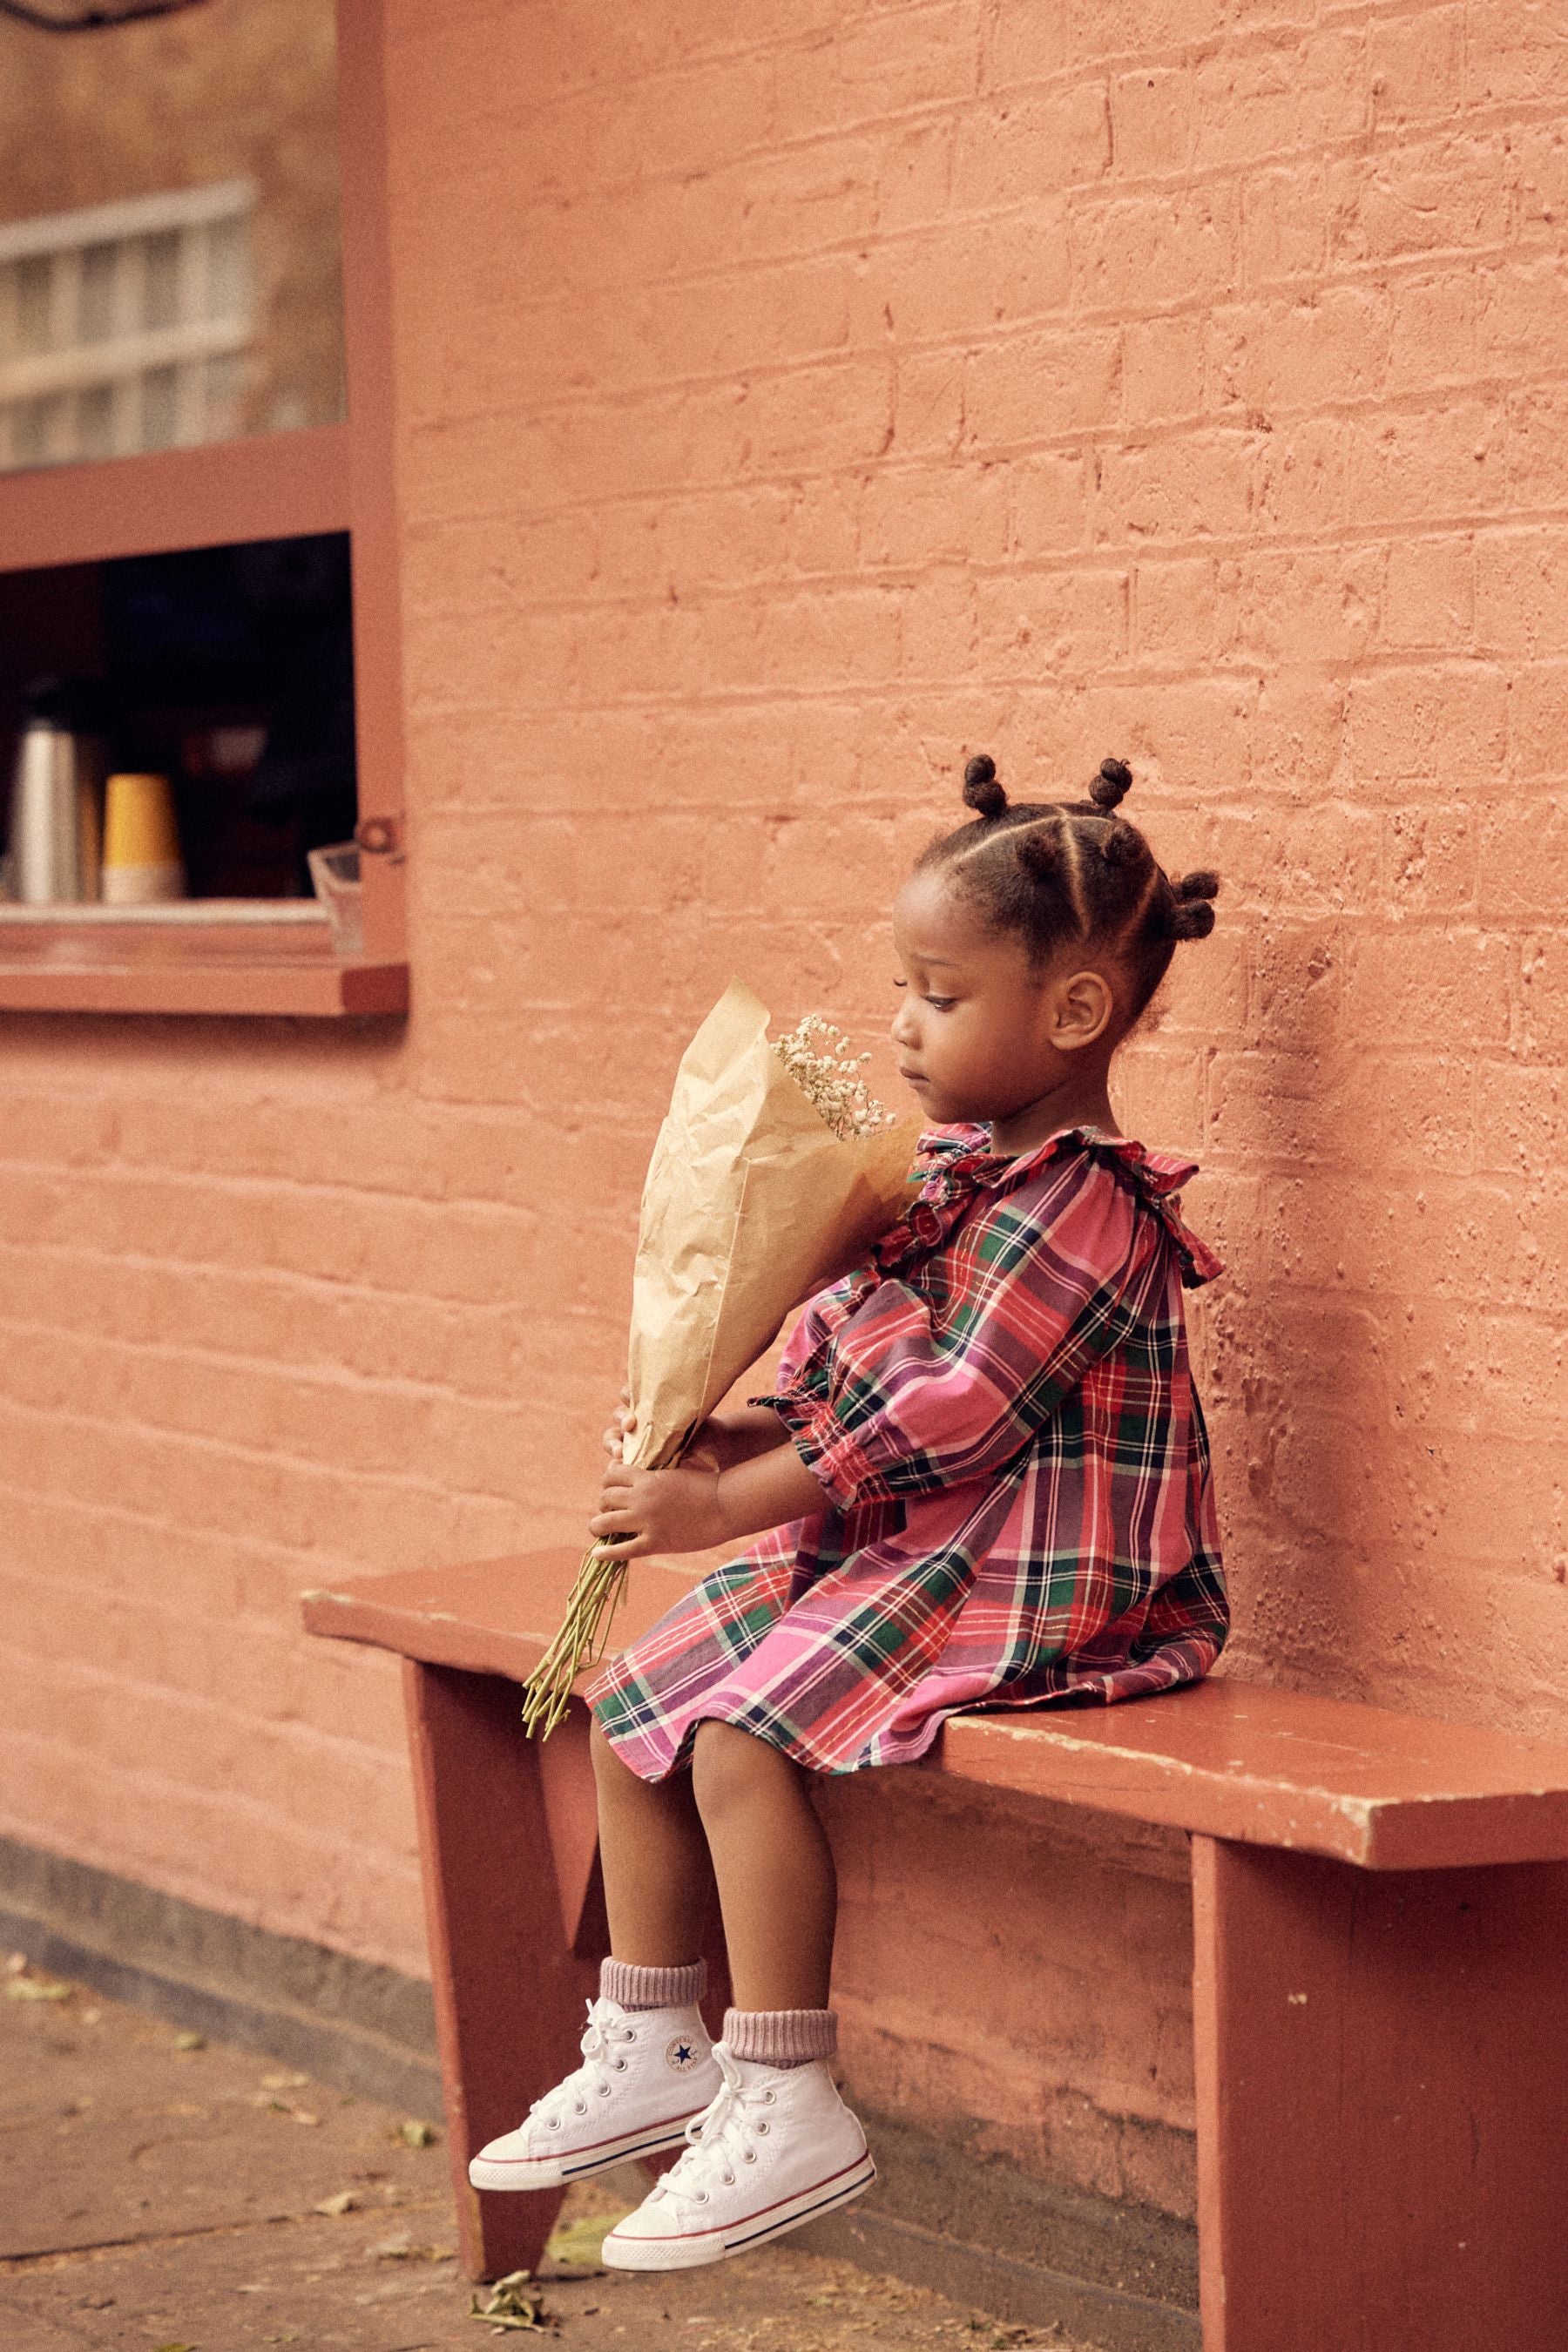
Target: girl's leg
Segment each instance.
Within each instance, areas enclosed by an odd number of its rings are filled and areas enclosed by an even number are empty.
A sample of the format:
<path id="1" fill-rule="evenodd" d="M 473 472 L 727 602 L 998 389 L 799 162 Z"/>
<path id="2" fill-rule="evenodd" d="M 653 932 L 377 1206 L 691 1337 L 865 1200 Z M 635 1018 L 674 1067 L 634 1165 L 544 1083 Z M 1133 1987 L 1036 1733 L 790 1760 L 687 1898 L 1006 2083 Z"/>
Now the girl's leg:
<path id="1" fill-rule="evenodd" d="M 715 2059 L 722 2084 L 702 2115 L 700 2134 L 639 2208 L 605 2236 L 602 2259 L 612 2268 L 660 2272 L 736 2254 L 847 2202 L 868 2187 L 876 2175 L 861 2126 L 838 2095 L 826 2062 L 835 2051 L 837 2020 L 827 2007 L 836 1907 L 834 1864 L 802 1772 L 773 1746 L 727 1725 L 706 1720 L 697 1729 L 692 1785 L 719 1886 L 734 1995 Z"/>
<path id="2" fill-rule="evenodd" d="M 682 2146 L 688 2120 L 714 2099 L 723 2078 L 700 2020 L 701 1930 L 710 1883 L 707 1850 L 688 1776 L 649 1786 L 622 1763 L 595 1723 L 590 1740 L 597 1789 L 602 1857 L 612 1945 L 581 2045 L 584 2062 L 536 2102 L 518 2127 L 485 2144 L 469 2162 L 468 2179 L 480 2189 L 511 2191 L 555 2189 L 632 2158 Z"/>
<path id="3" fill-rule="evenodd" d="M 824 2011 L 828 2005 L 837 1896 L 832 1854 L 799 1768 L 769 1743 L 725 1724 L 705 1720 L 697 1730 L 692 1785 L 720 1894 L 734 2006 L 742 2011 Z"/>
<path id="4" fill-rule="evenodd" d="M 617 1960 L 645 1967 L 679 1967 L 694 1961 L 700 1949 L 710 1879 L 708 1851 L 688 1774 L 656 1784 L 646 1782 L 623 1763 L 595 1721 L 590 1736 L 597 1792 L 602 1864 L 613 1957 Z"/>

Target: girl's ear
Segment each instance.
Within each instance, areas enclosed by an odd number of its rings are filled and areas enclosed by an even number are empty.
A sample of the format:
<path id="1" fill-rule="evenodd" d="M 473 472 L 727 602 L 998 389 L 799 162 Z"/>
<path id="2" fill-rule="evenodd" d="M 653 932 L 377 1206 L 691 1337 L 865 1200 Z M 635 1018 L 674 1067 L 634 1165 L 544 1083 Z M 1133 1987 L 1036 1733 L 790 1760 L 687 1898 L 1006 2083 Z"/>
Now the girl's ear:
<path id="1" fill-rule="evenodd" d="M 1110 1026 L 1115 1014 L 1115 1001 L 1110 983 L 1100 971 L 1089 968 L 1069 975 L 1057 985 L 1050 1040 L 1058 1050 L 1069 1052 L 1084 1048 L 1099 1040 Z"/>

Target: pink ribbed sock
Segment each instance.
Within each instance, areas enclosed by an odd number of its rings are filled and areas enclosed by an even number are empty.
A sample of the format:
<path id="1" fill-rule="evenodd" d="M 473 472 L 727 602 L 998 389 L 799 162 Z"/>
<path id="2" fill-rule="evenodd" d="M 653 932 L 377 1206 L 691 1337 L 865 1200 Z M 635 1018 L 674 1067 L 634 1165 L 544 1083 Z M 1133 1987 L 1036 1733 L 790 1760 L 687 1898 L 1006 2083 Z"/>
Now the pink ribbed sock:
<path id="1" fill-rule="evenodd" d="M 600 1994 L 630 2011 L 684 2007 L 697 2004 L 704 1994 L 706 1979 L 705 1963 L 700 1959 L 689 1964 L 662 1967 L 639 1966 L 606 1958 L 601 1963 Z"/>
<path id="2" fill-rule="evenodd" d="M 722 2040 L 736 2058 L 778 2067 L 795 2067 L 832 2056 L 837 2051 L 837 2013 L 828 2009 L 808 2009 L 776 2011 L 745 2011 L 731 2008 L 725 2011 Z"/>

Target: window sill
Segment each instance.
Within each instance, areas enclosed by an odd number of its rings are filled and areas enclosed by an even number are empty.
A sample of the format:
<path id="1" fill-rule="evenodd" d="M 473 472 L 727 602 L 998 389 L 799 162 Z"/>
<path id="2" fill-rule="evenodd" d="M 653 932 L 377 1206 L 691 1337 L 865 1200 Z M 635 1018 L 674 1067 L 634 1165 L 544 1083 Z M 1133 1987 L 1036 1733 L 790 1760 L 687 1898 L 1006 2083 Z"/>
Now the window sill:
<path id="1" fill-rule="evenodd" d="M 324 913 L 310 901 L 197 901 L 154 908 L 0 908 L 0 1010 L 184 1013 L 332 1015 L 405 1013 L 409 1001 L 406 962 L 335 955 Z"/>

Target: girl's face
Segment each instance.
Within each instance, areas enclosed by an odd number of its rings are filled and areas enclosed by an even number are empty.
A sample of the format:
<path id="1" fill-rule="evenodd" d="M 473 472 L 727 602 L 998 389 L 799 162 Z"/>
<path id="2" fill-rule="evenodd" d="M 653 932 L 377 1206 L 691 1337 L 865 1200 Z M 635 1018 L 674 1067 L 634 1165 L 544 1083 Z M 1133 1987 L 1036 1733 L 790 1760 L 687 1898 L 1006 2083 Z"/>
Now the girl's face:
<path id="1" fill-rule="evenodd" d="M 1010 1124 L 1033 1125 L 1028 1115 L 1038 1108 L 1060 1111 L 1058 1125 L 1073 1123 L 1079 1094 L 1092 1107 L 1103 1100 L 1105 1040 L 1115 1005 L 1108 976 L 1083 966 L 1077 948 L 1043 971 L 1034 970 L 1016 936 L 987 930 L 935 867 L 915 874 L 900 893 L 892 916 L 900 1001 L 890 1032 L 901 1071 L 931 1123 L 990 1122 L 1005 1131 Z"/>

